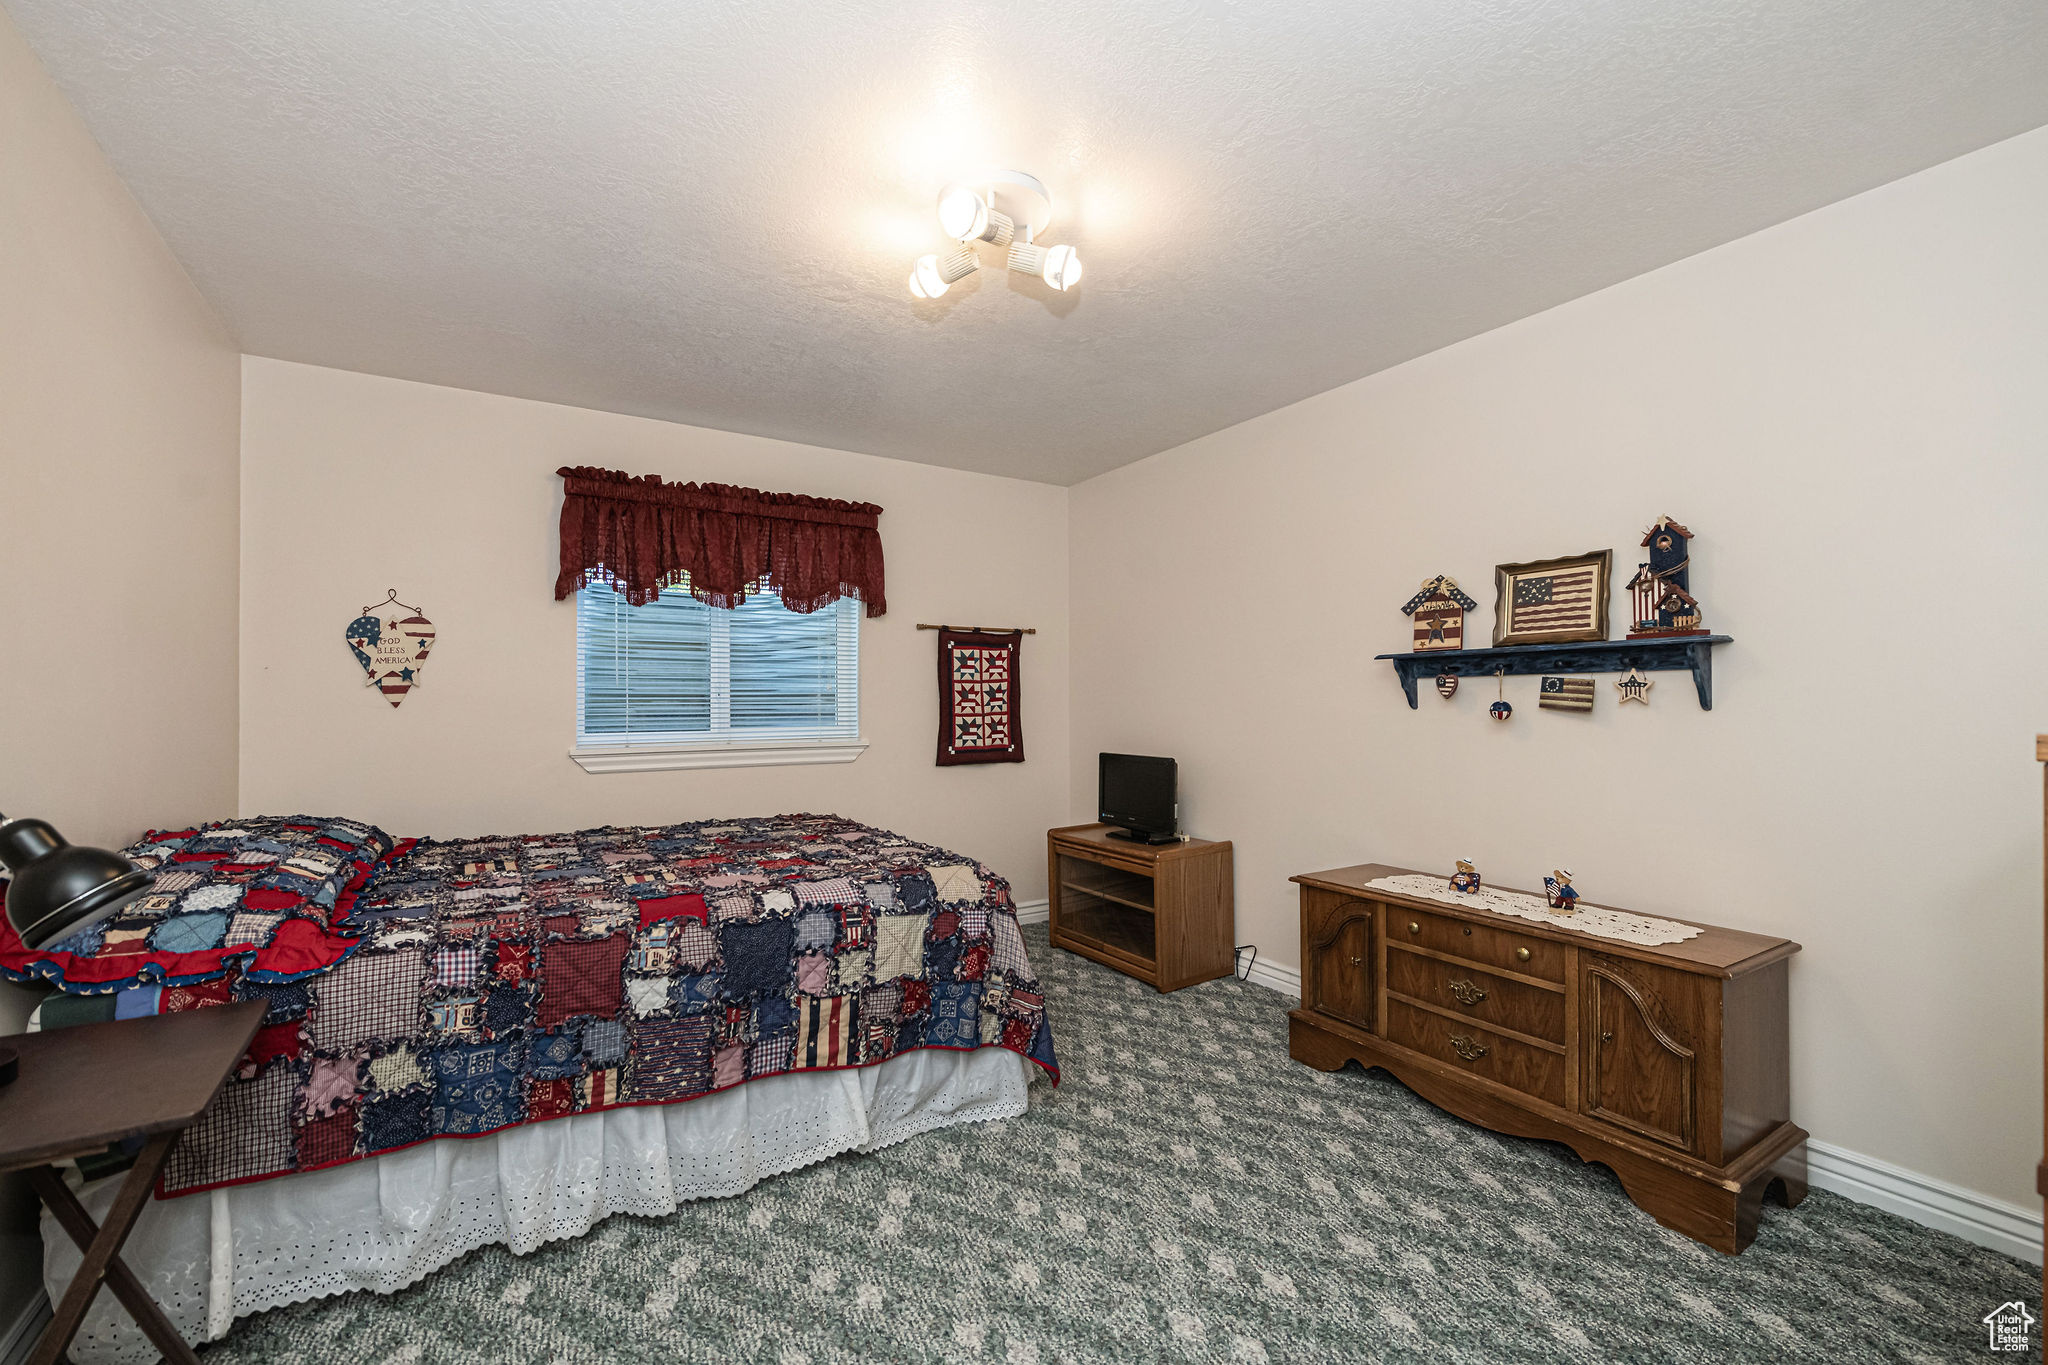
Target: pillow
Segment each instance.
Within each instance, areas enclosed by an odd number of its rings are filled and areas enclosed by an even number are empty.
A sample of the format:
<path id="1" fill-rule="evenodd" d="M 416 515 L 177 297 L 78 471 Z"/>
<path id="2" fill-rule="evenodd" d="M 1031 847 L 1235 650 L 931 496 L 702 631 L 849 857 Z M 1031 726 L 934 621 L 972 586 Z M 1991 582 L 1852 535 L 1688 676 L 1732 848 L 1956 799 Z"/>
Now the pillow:
<path id="1" fill-rule="evenodd" d="M 410 851 L 416 840 L 396 841 L 375 826 L 346 820 L 295 816 L 251 818 L 174 831 L 152 831 L 123 852 L 157 874 L 152 888 L 113 916 L 35 952 L 28 949 L 0 916 L 0 976 L 22 982 L 44 981 L 69 994 L 100 994 L 144 984 L 190 985 L 219 978 L 238 965 L 253 983 L 283 983 L 325 971 L 355 951 L 358 931 L 343 925 L 359 894 L 386 864 Z"/>

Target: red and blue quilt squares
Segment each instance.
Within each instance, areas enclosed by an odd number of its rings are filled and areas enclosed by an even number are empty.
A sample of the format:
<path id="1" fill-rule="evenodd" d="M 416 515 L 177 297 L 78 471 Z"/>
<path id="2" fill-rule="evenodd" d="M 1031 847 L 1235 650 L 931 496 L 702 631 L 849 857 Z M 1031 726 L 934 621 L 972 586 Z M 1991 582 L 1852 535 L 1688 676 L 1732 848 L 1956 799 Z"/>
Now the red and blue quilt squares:
<path id="1" fill-rule="evenodd" d="M 419 1032 L 422 1009 L 422 989 L 426 973 L 426 956 L 420 949 L 405 949 L 393 952 L 358 952 L 320 982 L 310 1025 L 314 1047 L 333 1052 L 374 1040 L 412 1038 Z"/>
<path id="2" fill-rule="evenodd" d="M 361 1110 L 361 1145 L 365 1154 L 399 1149 L 427 1139 L 435 1134 L 429 1118 L 433 1095 L 431 1089 L 417 1089 L 366 1099 Z M 204 1182 L 166 1181 L 172 1190 L 184 1188 L 189 1184 L 203 1187 Z"/>
<path id="3" fill-rule="evenodd" d="M 486 1133 L 519 1122 L 524 1116 L 525 1083 L 517 1068 L 513 1043 L 484 1043 L 440 1049 L 429 1054 L 430 1071 L 435 1083 L 431 1119 L 434 1132 L 449 1135 Z"/>
<path id="4" fill-rule="evenodd" d="M 290 1060 L 278 1060 L 250 1079 L 226 1084 L 211 1105 L 173 1148 L 161 1180 L 168 1189 L 214 1186 L 293 1169 L 295 1141 L 291 1116 L 297 1079 L 296 1070 Z"/>
<path id="5" fill-rule="evenodd" d="M 712 1020 L 700 1015 L 671 1020 L 648 1021 L 635 1028 L 629 1077 L 632 1096 L 635 1101 L 681 1099 L 702 1093 L 711 1087 Z"/>
<path id="6" fill-rule="evenodd" d="M 794 923 L 786 917 L 752 922 L 738 922 L 722 925 L 719 931 L 721 956 L 723 963 L 723 990 L 725 997 L 736 1001 L 788 990 L 793 974 Z"/>
<path id="7" fill-rule="evenodd" d="M 798 1069 L 842 1067 L 851 1064 L 857 1005 L 856 997 L 849 995 L 831 995 L 803 1000 L 798 1007 L 793 1048 L 794 1066 Z"/>
<path id="8" fill-rule="evenodd" d="M 230 1127 L 197 1132 L 162 1188 L 167 1195 L 367 1157 L 440 1136 L 466 1136 L 620 1104 L 677 1102 L 754 1078 L 801 1070 L 871 1065 L 915 1048 L 1002 1045 L 1054 1069 L 1051 1038 L 1005 884 L 977 862 L 831 817 L 795 816 L 642 829 L 602 829 L 527 840 L 424 842 L 362 893 L 348 926 L 361 936 L 331 971 L 294 981 L 250 977 L 124 990 L 115 1005 L 129 1013 L 211 1007 L 232 998 L 264 998 L 269 1012 L 243 1071 L 222 1093 Z M 215 908 L 231 941 L 236 918 L 280 913 L 242 900 Z M 145 940 L 154 929 L 113 925 L 117 947 Z"/>
<path id="9" fill-rule="evenodd" d="M 610 1019 L 591 1019 L 585 1023 L 581 1033 L 582 1050 L 589 1067 L 600 1069 L 619 1066 L 626 1059 L 628 1027 L 621 1021 Z"/>
<path id="10" fill-rule="evenodd" d="M 528 1044 L 527 1069 L 532 1076 L 547 1079 L 574 1078 L 584 1071 L 584 1060 L 580 1030 L 573 1023 L 565 1028 L 531 1034 Z"/>
<path id="11" fill-rule="evenodd" d="M 577 1112 L 577 1087 L 575 1077 L 554 1079 L 534 1079 L 529 1082 L 527 1104 L 529 1121 L 543 1121 Z"/>
<path id="12" fill-rule="evenodd" d="M 282 981 L 326 971 L 353 950 L 356 934 L 342 923 L 362 888 L 400 845 L 372 826 L 321 817 L 256 817 L 169 833 L 151 833 L 124 852 L 155 876 L 150 889 L 111 918 L 37 951 L 28 950 L 5 920 L 0 920 L 0 978 L 51 984 L 68 993 L 109 993 L 139 984 L 197 984 L 237 970 L 252 979 Z"/>
<path id="13" fill-rule="evenodd" d="M 298 1170 L 311 1170 L 346 1162 L 356 1154 L 357 1134 L 357 1112 L 354 1104 L 346 1104 L 322 1116 L 308 1119 L 297 1126 L 295 1137 L 295 1157 Z"/>
<path id="14" fill-rule="evenodd" d="M 748 1051 L 745 1077 L 750 1080 L 791 1070 L 794 1045 L 793 1036 L 786 1031 L 756 1041 Z"/>
<path id="15" fill-rule="evenodd" d="M 467 988 L 476 981 L 480 965 L 480 952 L 474 945 L 441 949 L 434 956 L 434 985 L 446 988 Z"/>
<path id="16" fill-rule="evenodd" d="M 623 1001 L 623 967 L 631 945 L 623 932 L 592 940 L 556 940 L 543 945 L 541 957 L 541 989 L 535 1021 L 540 1028 L 551 1028 L 576 1015 L 616 1016 Z"/>
<path id="17" fill-rule="evenodd" d="M 980 1044 L 980 1010 L 982 989 L 979 983 L 953 982 L 936 982 L 931 987 L 931 999 L 925 1039 L 930 1046 L 946 1048 L 973 1048 Z"/>

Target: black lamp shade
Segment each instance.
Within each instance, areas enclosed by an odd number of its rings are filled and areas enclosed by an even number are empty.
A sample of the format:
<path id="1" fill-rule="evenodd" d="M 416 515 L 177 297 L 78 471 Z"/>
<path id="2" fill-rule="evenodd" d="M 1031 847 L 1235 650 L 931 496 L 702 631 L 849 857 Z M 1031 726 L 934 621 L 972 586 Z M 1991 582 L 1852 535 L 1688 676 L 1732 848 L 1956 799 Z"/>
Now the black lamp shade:
<path id="1" fill-rule="evenodd" d="M 40 949 L 108 916 L 148 889 L 155 875 L 122 855 L 101 849 L 68 844 L 48 822 L 25 817 L 0 823 L 0 861 L 11 873 L 5 904 L 7 918 L 27 948 Z"/>

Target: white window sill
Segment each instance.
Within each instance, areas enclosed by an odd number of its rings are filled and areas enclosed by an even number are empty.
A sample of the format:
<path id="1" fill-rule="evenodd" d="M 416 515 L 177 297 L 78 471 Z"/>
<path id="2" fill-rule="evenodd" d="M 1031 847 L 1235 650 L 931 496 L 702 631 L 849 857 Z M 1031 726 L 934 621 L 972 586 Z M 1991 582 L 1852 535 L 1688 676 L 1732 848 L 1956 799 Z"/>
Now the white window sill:
<path id="1" fill-rule="evenodd" d="M 850 763 L 858 759 L 869 745 L 864 738 L 849 740 L 801 740 L 671 744 L 581 745 L 569 749 L 569 756 L 587 772 L 595 774 L 665 770 Z"/>

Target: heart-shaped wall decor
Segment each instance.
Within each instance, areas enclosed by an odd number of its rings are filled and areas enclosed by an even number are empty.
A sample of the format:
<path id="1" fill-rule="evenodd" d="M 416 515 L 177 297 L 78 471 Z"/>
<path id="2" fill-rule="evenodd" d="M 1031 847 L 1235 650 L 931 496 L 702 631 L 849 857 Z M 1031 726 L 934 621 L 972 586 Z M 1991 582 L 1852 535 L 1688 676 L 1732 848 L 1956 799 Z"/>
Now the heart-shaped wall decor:
<path id="1" fill-rule="evenodd" d="M 436 636 L 435 626 L 414 608 L 403 607 L 412 614 L 403 618 L 395 612 L 383 619 L 368 611 L 349 622 L 345 635 L 351 649 L 366 674 L 368 685 L 376 686 L 395 709 L 416 682 Z"/>

